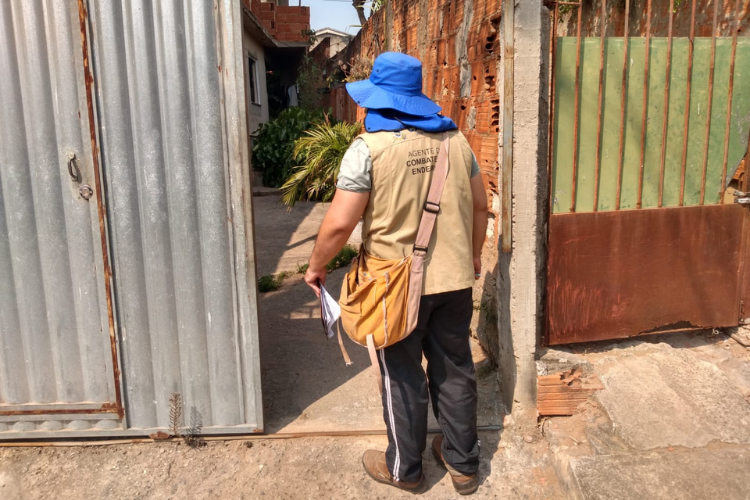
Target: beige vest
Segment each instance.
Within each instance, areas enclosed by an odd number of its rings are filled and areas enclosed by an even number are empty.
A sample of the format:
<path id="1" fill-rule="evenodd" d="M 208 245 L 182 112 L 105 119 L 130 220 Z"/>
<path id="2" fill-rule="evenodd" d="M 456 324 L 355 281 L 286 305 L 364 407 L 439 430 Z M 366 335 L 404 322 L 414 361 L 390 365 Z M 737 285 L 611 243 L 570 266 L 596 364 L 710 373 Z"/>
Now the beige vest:
<path id="1" fill-rule="evenodd" d="M 368 146 L 372 159 L 372 187 L 369 201 L 364 214 L 362 235 L 364 247 L 369 254 L 384 259 L 399 259 L 411 255 L 422 212 L 428 193 L 440 145 L 442 134 L 410 130 L 398 132 L 365 133 L 360 136 Z M 425 261 L 425 278 L 422 295 L 428 295 L 473 287 L 474 276 L 472 252 L 473 203 L 470 182 L 472 154 L 469 144 L 460 131 L 450 131 L 449 170 L 439 212 Z"/>

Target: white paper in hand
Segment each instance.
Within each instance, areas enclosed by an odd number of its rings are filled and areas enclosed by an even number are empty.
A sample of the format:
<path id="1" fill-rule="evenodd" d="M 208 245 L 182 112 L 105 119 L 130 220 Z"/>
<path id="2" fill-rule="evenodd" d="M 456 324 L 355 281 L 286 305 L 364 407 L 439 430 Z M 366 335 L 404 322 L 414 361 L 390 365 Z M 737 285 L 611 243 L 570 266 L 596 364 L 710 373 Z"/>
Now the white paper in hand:
<path id="1" fill-rule="evenodd" d="M 320 298 L 321 302 L 321 316 L 325 332 L 328 338 L 332 338 L 335 334 L 333 329 L 341 314 L 341 310 L 338 303 L 322 285 L 320 286 L 321 292 Z"/>

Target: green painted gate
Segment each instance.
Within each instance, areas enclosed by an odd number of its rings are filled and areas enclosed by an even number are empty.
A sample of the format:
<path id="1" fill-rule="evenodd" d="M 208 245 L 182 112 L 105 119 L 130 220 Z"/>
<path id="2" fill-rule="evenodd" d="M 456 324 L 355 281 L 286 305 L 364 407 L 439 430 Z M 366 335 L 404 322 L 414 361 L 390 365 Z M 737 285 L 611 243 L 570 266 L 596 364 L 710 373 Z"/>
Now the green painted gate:
<path id="1" fill-rule="evenodd" d="M 553 68 L 549 249 L 546 312 L 547 319 L 546 340 L 548 345 L 616 338 L 670 331 L 729 326 L 749 315 L 743 304 L 749 280 L 743 280 L 747 210 L 733 201 L 736 189 L 747 190 L 744 162 L 750 148 L 750 37 L 737 36 L 741 15 L 729 20 L 727 37 L 717 28 L 718 7 L 710 3 L 701 7 L 714 14 L 713 36 L 694 37 L 696 1 L 692 1 L 692 23 L 689 36 L 673 36 L 671 15 L 666 37 L 650 32 L 653 15 L 649 0 L 646 31 L 638 36 L 579 36 L 587 14 L 579 16 L 575 36 L 556 36 L 552 46 Z M 614 8 L 594 2 L 594 13 L 604 30 Z M 554 27 L 559 25 L 559 9 L 562 4 L 581 10 L 571 2 L 560 3 L 554 13 Z M 682 2 L 689 16 L 691 2 Z M 743 3 L 736 2 L 738 14 Z"/>

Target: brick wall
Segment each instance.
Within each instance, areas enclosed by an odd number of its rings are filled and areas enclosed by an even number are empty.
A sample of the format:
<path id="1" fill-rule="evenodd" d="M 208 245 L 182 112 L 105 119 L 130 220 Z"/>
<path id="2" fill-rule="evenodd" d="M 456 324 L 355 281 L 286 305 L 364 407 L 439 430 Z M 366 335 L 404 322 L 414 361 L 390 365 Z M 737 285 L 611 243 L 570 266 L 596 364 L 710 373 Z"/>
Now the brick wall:
<path id="1" fill-rule="evenodd" d="M 260 18 L 264 28 L 275 38 L 277 33 L 276 28 L 276 11 L 277 7 L 275 3 L 271 2 L 265 2 L 261 4 Z"/>
<path id="2" fill-rule="evenodd" d="M 300 42 L 307 41 L 307 36 L 303 35 L 302 32 L 310 29 L 310 14 L 309 7 L 303 6 L 282 6 L 276 8 L 276 19 L 277 39 L 281 41 Z"/>
<path id="3" fill-rule="evenodd" d="M 271 36 L 280 41 L 293 42 L 307 42 L 308 37 L 302 33 L 310 29 L 310 11 L 308 6 L 279 6 L 272 2 L 261 2 L 258 0 L 243 0 L 244 5 L 260 20 L 263 26 Z"/>
<path id="4" fill-rule="evenodd" d="M 350 64 L 360 57 L 374 58 L 379 54 L 388 50 L 406 53 L 420 59 L 423 64 L 423 89 L 426 95 L 442 106 L 444 114 L 455 121 L 470 143 L 480 165 L 485 183 L 490 193 L 498 193 L 498 139 L 501 103 L 496 84 L 500 60 L 499 29 L 501 0 L 477 0 L 467 3 L 463 0 L 394 0 L 389 7 L 376 12 L 340 56 Z M 356 106 L 350 98 L 343 106 L 341 93 L 346 91 L 336 89 L 331 94 L 331 104 L 339 119 L 350 119 L 354 116 L 362 117 L 362 113 L 355 111 Z"/>

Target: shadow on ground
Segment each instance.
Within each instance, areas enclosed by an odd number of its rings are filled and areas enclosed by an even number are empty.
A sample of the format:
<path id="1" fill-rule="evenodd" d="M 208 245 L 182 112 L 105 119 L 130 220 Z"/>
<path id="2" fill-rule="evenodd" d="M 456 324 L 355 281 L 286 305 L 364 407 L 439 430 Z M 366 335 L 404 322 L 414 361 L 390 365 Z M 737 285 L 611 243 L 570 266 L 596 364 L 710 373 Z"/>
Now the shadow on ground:
<path id="1" fill-rule="evenodd" d="M 353 364 L 346 366 L 335 338 L 329 340 L 324 335 L 317 298 L 301 279 L 303 275 L 297 274 L 287 278 L 283 286 L 277 291 L 260 294 L 259 307 L 262 383 L 266 433 L 349 432 L 384 431 L 382 408 L 375 378 L 366 350 L 345 338 Z M 255 198 L 256 241 L 259 276 L 272 272 L 293 271 L 307 261 L 327 205 L 311 203 L 298 204 L 288 212 L 277 197 Z M 496 372 L 482 367 L 478 372 L 479 411 L 478 422 L 480 426 L 501 426 L 503 417 Z M 337 298 L 346 269 L 339 269 L 328 275 L 327 289 Z M 483 362 L 485 354 L 473 338 L 472 350 L 476 362 Z M 429 428 L 436 431 L 439 427 L 430 411 Z"/>

